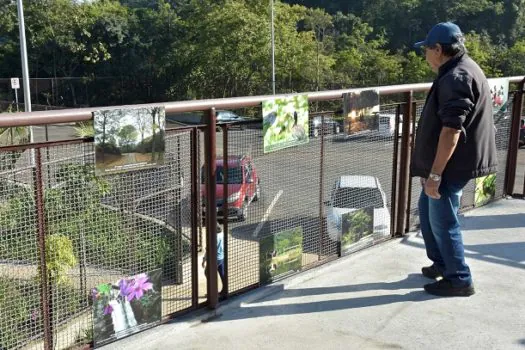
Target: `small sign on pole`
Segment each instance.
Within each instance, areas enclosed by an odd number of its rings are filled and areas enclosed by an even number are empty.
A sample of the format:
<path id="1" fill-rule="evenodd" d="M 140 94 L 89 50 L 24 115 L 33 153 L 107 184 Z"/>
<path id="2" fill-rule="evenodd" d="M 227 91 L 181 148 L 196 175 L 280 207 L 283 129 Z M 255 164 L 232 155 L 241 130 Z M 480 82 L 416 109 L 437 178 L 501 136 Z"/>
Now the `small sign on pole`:
<path id="1" fill-rule="evenodd" d="M 12 89 L 19 89 L 20 87 L 19 78 L 11 78 L 11 85 Z"/>

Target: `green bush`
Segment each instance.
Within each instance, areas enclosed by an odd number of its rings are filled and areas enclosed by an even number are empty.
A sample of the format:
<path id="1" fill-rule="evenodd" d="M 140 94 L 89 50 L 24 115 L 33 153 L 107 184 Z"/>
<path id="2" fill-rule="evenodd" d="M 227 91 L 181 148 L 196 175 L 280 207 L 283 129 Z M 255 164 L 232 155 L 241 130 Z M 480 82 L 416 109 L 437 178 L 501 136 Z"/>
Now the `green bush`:
<path id="1" fill-rule="evenodd" d="M 63 235 L 54 234 L 46 236 L 45 248 L 46 246 L 46 264 L 49 275 L 53 282 L 59 284 L 64 283 L 67 279 L 67 272 L 78 263 L 73 251 L 73 245 L 70 239 Z"/>
<path id="2" fill-rule="evenodd" d="M 41 312 L 40 295 L 40 285 L 37 279 L 19 280 L 0 277 L 0 349 L 10 349 L 22 346 L 26 342 L 32 337 L 39 334 L 43 331 L 43 321 Z M 65 322 L 68 318 L 76 315 L 88 307 L 88 295 L 83 295 L 69 284 L 63 283 L 59 285 L 51 285 L 51 304 L 52 306 L 51 313 L 55 322 Z"/>
<path id="3" fill-rule="evenodd" d="M 18 288 L 14 280 L 0 278 L 0 348 L 7 349 L 13 348 L 19 343 L 23 341 L 28 334 L 20 331 L 20 326 L 25 324 L 30 326 L 31 315 L 31 311 L 28 307 L 31 301 L 24 297 Z"/>

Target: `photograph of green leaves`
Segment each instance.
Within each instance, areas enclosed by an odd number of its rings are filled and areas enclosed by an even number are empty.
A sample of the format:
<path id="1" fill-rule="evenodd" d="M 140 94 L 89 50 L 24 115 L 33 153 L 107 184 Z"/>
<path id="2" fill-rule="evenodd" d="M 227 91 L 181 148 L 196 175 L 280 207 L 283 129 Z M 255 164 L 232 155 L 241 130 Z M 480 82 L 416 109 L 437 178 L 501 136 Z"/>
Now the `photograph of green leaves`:
<path id="1" fill-rule="evenodd" d="M 261 283 L 269 283 L 276 277 L 295 271 L 299 271 L 302 267 L 303 241 L 303 232 L 301 226 L 296 228 L 285 230 L 269 236 L 262 238 L 260 242 L 260 277 Z"/>
<path id="2" fill-rule="evenodd" d="M 371 236 L 373 232 L 374 212 L 374 207 L 366 207 L 368 208 L 359 209 L 342 215 L 342 230 L 341 247 L 342 255 L 350 251 L 353 244 L 368 236 Z"/>
<path id="3" fill-rule="evenodd" d="M 301 96 L 295 96 L 264 101 L 262 104 L 263 122 L 263 140 L 264 153 L 267 153 L 299 145 L 305 144 L 309 142 L 309 130 L 308 99 L 306 95 Z"/>

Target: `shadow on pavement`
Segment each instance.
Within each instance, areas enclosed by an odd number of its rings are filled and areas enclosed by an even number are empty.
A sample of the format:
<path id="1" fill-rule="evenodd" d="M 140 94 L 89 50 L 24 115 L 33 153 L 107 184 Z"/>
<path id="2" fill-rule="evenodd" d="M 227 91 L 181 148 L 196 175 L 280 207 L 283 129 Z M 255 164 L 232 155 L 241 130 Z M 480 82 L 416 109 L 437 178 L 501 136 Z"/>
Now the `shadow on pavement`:
<path id="1" fill-rule="evenodd" d="M 222 315 L 212 321 L 216 322 L 272 316 L 294 315 L 316 313 L 363 308 L 395 303 L 412 302 L 421 302 L 435 298 L 421 290 L 419 291 L 414 291 L 404 294 L 397 294 L 370 296 L 344 299 L 330 300 L 309 302 L 293 304 L 266 305 L 260 306 L 249 306 L 238 310 L 234 312 Z M 379 290 L 384 289 L 388 289 L 388 283 L 374 283 Z M 360 289 L 358 286 L 343 286 L 339 288 L 347 288 L 345 287 Z M 274 296 L 279 300 L 279 295 Z M 329 289 L 325 291 L 329 293 Z"/>
<path id="2" fill-rule="evenodd" d="M 400 290 L 407 289 L 422 288 L 424 284 L 430 283 L 431 281 L 425 278 L 420 274 L 417 274 L 410 274 L 404 279 L 393 282 L 368 283 L 352 285 L 347 285 L 327 287 L 296 289 L 289 289 L 285 290 L 279 287 L 279 294 L 274 292 L 269 296 L 259 301 L 277 300 L 287 298 L 332 294 L 346 293 L 379 290 Z"/>
<path id="3" fill-rule="evenodd" d="M 511 214 L 507 215 L 491 215 L 483 216 L 463 217 L 461 220 L 462 226 L 462 230 L 486 230 L 495 229 L 518 228 L 525 228 L 525 214 Z"/>

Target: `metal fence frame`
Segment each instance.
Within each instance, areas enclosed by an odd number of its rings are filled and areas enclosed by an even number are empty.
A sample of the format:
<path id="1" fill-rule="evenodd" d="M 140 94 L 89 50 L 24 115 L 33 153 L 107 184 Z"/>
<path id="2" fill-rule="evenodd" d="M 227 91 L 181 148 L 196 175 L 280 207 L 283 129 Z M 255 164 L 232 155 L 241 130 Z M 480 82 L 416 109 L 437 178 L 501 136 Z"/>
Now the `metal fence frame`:
<path id="1" fill-rule="evenodd" d="M 208 269 L 207 298 L 206 306 L 213 309 L 217 307 L 219 300 L 216 273 L 208 273 L 217 270 L 216 203 L 216 158 L 217 128 L 222 129 L 223 152 L 226 157 L 225 182 L 228 183 L 228 124 L 216 124 L 216 109 L 228 109 L 257 106 L 265 100 L 296 95 L 307 95 L 310 102 L 317 101 L 340 100 L 345 93 L 362 91 L 366 89 L 349 89 L 342 90 L 268 96 L 260 96 L 153 104 L 110 107 L 104 109 L 150 107 L 163 106 L 168 113 L 207 111 L 207 124 L 179 128 L 170 131 L 175 133 L 185 131 L 190 133 L 192 150 L 191 171 L 193 175 L 200 173 L 197 153 L 200 131 L 205 133 L 205 148 L 206 180 L 206 236 Z M 414 137 L 410 133 L 411 125 L 414 131 L 416 106 L 413 93 L 427 91 L 432 84 L 411 84 L 370 88 L 377 89 L 382 95 L 403 94 L 403 101 L 396 106 L 396 127 L 394 139 L 391 204 L 391 228 L 393 237 L 401 237 L 410 230 L 410 205 L 411 181 L 409 175 L 410 155 L 414 145 Z M 80 122 L 91 120 L 93 111 L 97 108 L 82 108 L 23 113 L 0 113 L 0 128 Z M 45 240 L 46 232 L 43 203 L 42 162 L 41 149 L 51 146 L 91 142 L 91 139 L 48 142 L 28 145 L 0 147 L 0 152 L 5 152 L 24 149 L 35 149 L 34 173 L 37 205 L 38 236 L 41 271 L 45 271 Z M 522 111 L 525 76 L 509 77 L 511 83 L 519 83 L 519 89 L 515 94 L 509 147 L 508 151 L 505 178 L 504 194 L 512 194 L 515 176 L 521 109 Z M 192 306 L 189 310 L 202 306 L 198 302 L 196 273 L 198 268 L 197 249 L 200 205 L 193 205 L 191 209 L 192 265 Z M 42 310 L 44 317 L 44 346 L 45 350 L 53 348 L 52 325 L 48 317 L 52 310 L 46 273 L 42 272 L 41 294 Z M 199 176 L 191 176 L 191 197 L 194 204 L 199 202 Z M 319 214 L 322 237 L 323 219 L 324 215 L 322 205 L 320 205 Z M 402 108 L 404 117 L 401 136 L 399 134 L 399 121 Z M 319 192 L 319 202 L 323 202 L 324 195 L 322 185 Z M 225 212 L 228 210 L 227 191 L 224 191 Z M 320 179 L 323 183 L 323 157 L 321 157 L 321 166 Z M 324 151 L 323 146 L 324 132 L 321 131 L 321 155 Z M 225 290 L 228 295 L 228 274 L 226 274 Z M 225 236 L 225 253 L 228 254 L 228 240 Z M 226 219 L 224 231 L 228 231 L 228 223 Z M 226 271 L 228 271 L 228 260 L 226 255 Z M 318 242 L 322 251 L 322 238 Z M 246 288 L 258 287 L 253 285 Z"/>

